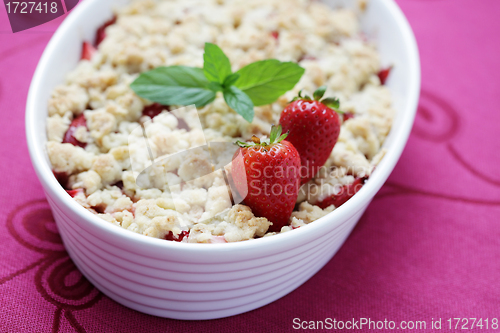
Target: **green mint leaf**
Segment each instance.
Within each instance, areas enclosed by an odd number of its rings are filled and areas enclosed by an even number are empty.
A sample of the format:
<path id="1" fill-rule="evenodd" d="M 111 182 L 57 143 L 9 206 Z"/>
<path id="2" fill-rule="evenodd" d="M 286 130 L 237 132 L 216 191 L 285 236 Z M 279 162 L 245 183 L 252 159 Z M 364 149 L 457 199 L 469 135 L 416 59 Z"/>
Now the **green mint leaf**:
<path id="1" fill-rule="evenodd" d="M 194 104 L 197 108 L 210 103 L 215 99 L 215 92 L 209 89 L 209 83 L 202 70 L 203 69 L 183 66 L 171 66 L 169 67 L 160 67 L 143 73 L 131 84 L 131 88 L 141 97 L 164 105 L 183 105 L 185 106 Z"/>
<path id="2" fill-rule="evenodd" d="M 326 98 L 322 100 L 321 99 L 321 103 L 325 105 L 330 108 L 335 109 L 333 110 L 338 110 L 340 106 L 339 100 L 336 98 Z"/>
<path id="3" fill-rule="evenodd" d="M 223 84 L 224 87 L 228 87 L 232 85 L 239 79 L 240 75 L 241 74 L 236 73 L 233 73 L 226 77 Z"/>
<path id="4" fill-rule="evenodd" d="M 252 122 L 254 117 L 254 106 L 251 99 L 241 90 L 234 86 L 230 86 L 224 90 L 223 95 L 224 93 L 224 98 L 227 104 L 235 111 L 239 114 L 246 120 L 249 122 Z"/>
<path id="5" fill-rule="evenodd" d="M 209 82 L 208 87 L 211 90 L 215 92 L 222 91 L 224 90 L 223 86 L 219 83 L 215 82 Z"/>
<path id="6" fill-rule="evenodd" d="M 256 106 L 266 105 L 274 102 L 285 93 L 293 88 L 304 74 L 305 70 L 297 64 L 292 62 L 281 62 L 275 59 L 270 59 L 252 63 L 244 67 L 237 72 L 241 77 L 233 84 L 247 94 Z"/>
<path id="7" fill-rule="evenodd" d="M 204 69 L 203 67 L 204 74 L 209 81 L 217 82 L 218 83 L 223 84 L 226 77 L 232 73 L 230 62 L 228 58 L 224 53 L 217 45 L 209 43 L 205 43 L 204 64 Z"/>
<path id="8" fill-rule="evenodd" d="M 327 86 L 320 86 L 313 94 L 313 96 L 314 100 L 319 101 L 324 95 L 327 89 Z"/>

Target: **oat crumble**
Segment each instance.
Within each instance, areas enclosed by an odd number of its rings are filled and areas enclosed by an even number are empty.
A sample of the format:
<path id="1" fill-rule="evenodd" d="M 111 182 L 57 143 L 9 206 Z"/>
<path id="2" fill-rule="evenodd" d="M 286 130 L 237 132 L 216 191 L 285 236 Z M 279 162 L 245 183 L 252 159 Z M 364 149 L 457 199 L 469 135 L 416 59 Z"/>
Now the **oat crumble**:
<path id="1" fill-rule="evenodd" d="M 73 196 L 76 201 L 106 221 L 131 231 L 155 238 L 178 237 L 182 231 L 190 231 L 183 242 L 202 243 L 236 242 L 275 234 L 267 232 L 272 221 L 254 215 L 248 206 L 232 205 L 222 173 L 207 174 L 211 167 L 197 149 L 205 141 L 226 141 L 247 140 L 253 135 L 266 137 L 272 124 L 278 124 L 280 113 L 289 101 L 302 89 L 311 93 L 321 85 L 328 85 L 326 95 L 340 98 L 343 111 L 354 115 L 343 123 L 338 141 L 324 169 L 301 189 L 296 210 L 290 219 L 290 226 L 282 227 L 283 233 L 312 222 L 333 211 L 335 207 L 320 208 L 314 204 L 328 195 L 335 194 L 340 186 L 352 183 L 356 177 L 368 177 L 384 154 L 383 143 L 391 128 L 394 112 L 389 91 L 379 80 L 380 60 L 375 46 L 362 37 L 356 12 L 345 9 L 334 10 L 318 1 L 296 0 L 178 0 L 162 1 L 142 0 L 116 10 L 117 22 L 106 29 L 106 37 L 91 60 L 83 60 L 67 75 L 66 82 L 54 89 L 48 104 L 47 137 L 47 151 L 54 173 L 67 175 L 66 189 L 82 189 Z M 298 62 L 306 71 L 299 83 L 275 103 L 255 108 L 255 120 L 250 124 L 228 107 L 220 94 L 214 102 L 197 110 L 202 127 L 198 129 L 189 116 L 181 122 L 166 107 L 153 121 L 142 113 L 152 102 L 139 98 L 129 86 L 140 73 L 160 66 L 182 65 L 202 67 L 204 42 L 218 44 L 229 57 L 234 71 L 254 61 L 272 58 Z M 160 165 L 169 182 L 187 182 L 199 177 L 197 188 L 186 183 L 166 190 L 164 181 L 142 187 L 137 184 L 138 170 L 149 167 L 138 124 L 143 124 L 155 156 L 159 157 L 190 149 L 194 152 Z M 83 114 L 87 124 L 75 129 L 74 136 L 85 148 L 62 142 L 72 120 Z M 174 200 L 170 191 L 178 191 Z M 312 192 L 311 185 L 320 191 Z"/>

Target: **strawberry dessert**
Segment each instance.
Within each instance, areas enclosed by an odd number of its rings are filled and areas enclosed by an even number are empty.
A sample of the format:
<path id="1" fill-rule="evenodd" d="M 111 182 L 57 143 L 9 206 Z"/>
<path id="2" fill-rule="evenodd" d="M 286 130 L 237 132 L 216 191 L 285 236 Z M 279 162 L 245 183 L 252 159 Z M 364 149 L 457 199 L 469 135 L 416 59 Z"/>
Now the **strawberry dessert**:
<path id="1" fill-rule="evenodd" d="M 47 135 L 47 152 L 55 178 L 74 201 L 106 222 L 145 236 L 183 243 L 228 243 L 272 236 L 305 226 L 333 212 L 361 190 L 385 154 L 384 143 L 393 123 L 394 112 L 390 93 L 384 83 L 390 83 L 391 68 L 382 68 L 376 47 L 361 33 L 358 16 L 361 9 L 334 9 L 316 0 L 179 0 L 159 1 L 141 0 L 116 9 L 115 14 L 96 31 L 94 40 L 81 41 L 81 59 L 62 83 L 54 88 L 48 102 Z"/>

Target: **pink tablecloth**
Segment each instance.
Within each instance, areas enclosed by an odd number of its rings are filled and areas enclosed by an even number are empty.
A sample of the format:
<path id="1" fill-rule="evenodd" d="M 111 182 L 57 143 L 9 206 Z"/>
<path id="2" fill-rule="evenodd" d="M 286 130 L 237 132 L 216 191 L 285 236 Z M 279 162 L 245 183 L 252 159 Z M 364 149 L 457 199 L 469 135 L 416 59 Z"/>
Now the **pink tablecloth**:
<path id="1" fill-rule="evenodd" d="M 361 319 L 403 321 L 425 321 L 427 330 L 431 330 L 432 321 L 441 318 L 444 330 L 448 318 L 478 318 L 489 319 L 489 332 L 495 318 L 500 318 L 500 174 L 499 106 L 500 102 L 499 62 L 500 0 L 401 0 L 397 1 L 409 19 L 418 40 L 422 63 L 422 96 L 415 126 L 406 149 L 394 172 L 337 255 L 317 274 L 297 290 L 270 305 L 239 316 L 206 322 L 187 322 L 156 318 L 125 308 L 98 292 L 80 275 L 63 249 L 41 187 L 31 166 L 26 145 L 24 127 L 24 109 L 29 83 L 40 55 L 60 20 L 15 35 L 9 32 L 4 8 L 0 5 L 0 174 L 4 177 L 0 189 L 0 332 L 92 332 L 217 330 L 222 331 L 256 331 L 263 328 L 275 332 L 292 330 L 299 317 L 301 321 L 333 319 L 348 321 Z"/>

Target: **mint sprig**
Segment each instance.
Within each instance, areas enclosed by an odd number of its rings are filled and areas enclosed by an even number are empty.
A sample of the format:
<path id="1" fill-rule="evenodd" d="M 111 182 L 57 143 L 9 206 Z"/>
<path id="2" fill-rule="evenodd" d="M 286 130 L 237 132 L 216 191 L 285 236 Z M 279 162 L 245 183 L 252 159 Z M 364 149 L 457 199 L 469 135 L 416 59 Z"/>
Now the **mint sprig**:
<path id="1" fill-rule="evenodd" d="M 246 120 L 252 122 L 254 115 L 254 107 L 272 103 L 285 93 L 293 88 L 304 74 L 305 70 L 297 64 L 292 62 L 282 62 L 272 59 L 255 62 L 244 67 L 235 73 L 232 72 L 229 59 L 217 45 L 206 42 L 203 68 L 180 66 L 160 67 L 143 73 L 131 84 L 131 88 L 141 97 L 164 105 L 194 105 L 199 108 L 210 103 L 215 99 L 217 92 L 222 92 L 226 103 Z"/>

